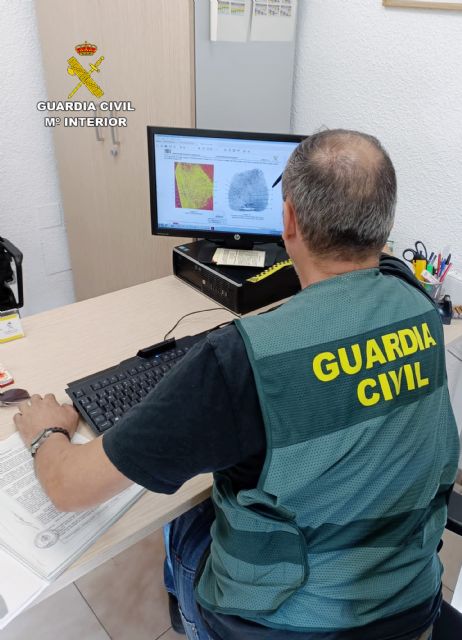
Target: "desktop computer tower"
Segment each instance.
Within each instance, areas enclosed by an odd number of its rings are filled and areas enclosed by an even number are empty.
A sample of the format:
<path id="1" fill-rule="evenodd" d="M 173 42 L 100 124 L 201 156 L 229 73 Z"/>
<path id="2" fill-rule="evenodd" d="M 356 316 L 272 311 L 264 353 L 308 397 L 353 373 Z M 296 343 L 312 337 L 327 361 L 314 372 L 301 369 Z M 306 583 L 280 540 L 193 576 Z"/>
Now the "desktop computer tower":
<path id="1" fill-rule="evenodd" d="M 197 242 L 181 245 L 173 249 L 173 270 L 175 275 L 212 299 L 237 314 L 244 314 L 291 296 L 300 291 L 300 283 L 293 267 L 280 265 L 289 259 L 283 247 L 272 245 L 272 250 L 275 256 L 275 263 L 272 267 L 259 269 L 244 267 L 225 267 L 203 262 L 198 258 L 204 256 L 204 246 L 211 244 L 206 241 L 202 240 Z M 264 245 L 258 248 L 264 249 Z"/>

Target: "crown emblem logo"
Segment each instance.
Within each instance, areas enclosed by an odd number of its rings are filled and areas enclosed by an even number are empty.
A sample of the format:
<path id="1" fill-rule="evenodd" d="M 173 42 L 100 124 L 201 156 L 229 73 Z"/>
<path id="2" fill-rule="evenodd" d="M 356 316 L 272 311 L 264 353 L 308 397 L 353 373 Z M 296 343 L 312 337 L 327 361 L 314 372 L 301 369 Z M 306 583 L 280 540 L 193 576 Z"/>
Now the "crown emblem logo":
<path id="1" fill-rule="evenodd" d="M 78 44 L 75 46 L 75 50 L 79 55 L 84 56 L 90 56 L 94 55 L 97 50 L 97 46 L 86 41 L 84 43 Z"/>
<path id="2" fill-rule="evenodd" d="M 85 86 L 91 94 L 98 98 L 104 95 L 104 91 L 91 76 L 94 73 L 100 73 L 100 66 L 104 60 L 104 56 L 100 56 L 95 62 L 90 64 L 90 69 L 85 69 L 80 63 L 75 56 L 71 56 L 68 60 L 68 74 L 77 76 L 80 82 L 77 84 L 68 96 L 69 101 L 82 86 Z M 89 43 L 86 40 L 84 44 L 76 45 L 75 49 L 79 55 L 83 55 L 85 56 L 92 55 L 97 51 L 97 46 Z"/>

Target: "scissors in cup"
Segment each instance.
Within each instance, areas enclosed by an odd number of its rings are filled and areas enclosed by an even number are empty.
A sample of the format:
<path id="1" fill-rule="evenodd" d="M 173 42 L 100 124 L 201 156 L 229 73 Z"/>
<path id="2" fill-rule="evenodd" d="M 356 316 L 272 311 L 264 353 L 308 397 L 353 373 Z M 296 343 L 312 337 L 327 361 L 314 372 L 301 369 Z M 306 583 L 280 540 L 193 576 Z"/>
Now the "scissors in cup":
<path id="1" fill-rule="evenodd" d="M 402 255 L 405 260 L 409 262 L 414 266 L 415 276 L 419 281 L 423 281 L 422 272 L 426 269 L 427 265 L 428 255 L 427 250 L 423 242 L 419 241 L 416 241 L 414 247 L 415 248 L 409 248 L 404 250 Z"/>

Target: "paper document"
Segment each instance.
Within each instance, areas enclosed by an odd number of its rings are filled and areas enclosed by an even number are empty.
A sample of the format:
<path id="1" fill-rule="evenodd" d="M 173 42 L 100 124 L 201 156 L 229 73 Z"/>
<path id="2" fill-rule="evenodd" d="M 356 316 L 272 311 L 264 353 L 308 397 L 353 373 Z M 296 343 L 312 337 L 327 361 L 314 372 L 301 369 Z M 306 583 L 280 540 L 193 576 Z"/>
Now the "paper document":
<path id="1" fill-rule="evenodd" d="M 295 30 L 297 6 L 297 0 L 253 0 L 252 19 L 250 33 L 250 40 L 255 41 L 293 41 L 295 34 Z"/>
<path id="2" fill-rule="evenodd" d="M 254 268 L 264 267 L 265 259 L 265 251 L 241 250 L 218 248 L 215 252 L 212 261 L 218 265 L 225 266 L 256 267 Z"/>
<path id="3" fill-rule="evenodd" d="M 462 338 L 460 338 L 450 343 L 447 348 L 447 351 L 457 358 L 458 360 L 462 361 Z"/>
<path id="4" fill-rule="evenodd" d="M 100 506 L 81 513 L 65 513 L 57 511 L 42 489 L 35 475 L 33 461 L 28 450 L 24 446 L 18 432 L 0 443 L 0 509 L 2 516 L 0 520 L 0 547 L 32 569 L 39 576 L 46 579 L 52 579 L 61 573 L 100 535 L 138 499 L 144 490 L 136 484 Z M 88 441 L 82 436 L 76 435 L 72 441 L 78 445 Z"/>
<path id="5" fill-rule="evenodd" d="M 251 12 L 251 0 L 210 0 L 210 39 L 213 41 L 223 41 L 244 42 L 248 40 L 248 36 Z"/>
<path id="6" fill-rule="evenodd" d="M 0 549 L 0 630 L 4 628 L 9 623 L 31 603 L 37 598 L 40 594 L 50 583 L 40 578 L 6 553 Z"/>

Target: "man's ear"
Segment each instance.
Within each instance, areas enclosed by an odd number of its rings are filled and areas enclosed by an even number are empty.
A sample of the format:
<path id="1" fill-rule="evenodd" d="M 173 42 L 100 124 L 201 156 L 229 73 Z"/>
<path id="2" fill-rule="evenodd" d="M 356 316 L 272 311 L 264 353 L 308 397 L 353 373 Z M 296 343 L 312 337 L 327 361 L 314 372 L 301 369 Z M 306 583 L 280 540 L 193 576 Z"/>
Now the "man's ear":
<path id="1" fill-rule="evenodd" d="M 289 198 L 284 201 L 283 214 L 283 238 L 285 242 L 289 241 L 294 239 L 297 234 L 298 228 L 294 209 L 292 204 Z"/>

